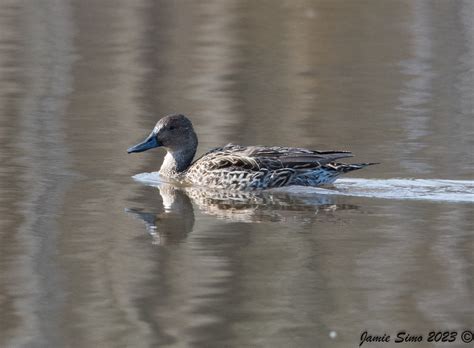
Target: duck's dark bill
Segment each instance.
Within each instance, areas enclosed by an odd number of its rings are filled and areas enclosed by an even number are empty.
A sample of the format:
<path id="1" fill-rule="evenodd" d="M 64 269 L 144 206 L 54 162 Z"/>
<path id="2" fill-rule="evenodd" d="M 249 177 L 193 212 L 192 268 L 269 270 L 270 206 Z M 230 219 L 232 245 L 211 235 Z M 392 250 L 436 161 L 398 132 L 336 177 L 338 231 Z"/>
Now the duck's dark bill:
<path id="1" fill-rule="evenodd" d="M 152 148 L 158 147 L 162 145 L 156 138 L 156 136 L 153 132 L 146 140 L 141 143 L 138 144 L 131 147 L 126 151 L 129 153 L 142 152 L 148 150 Z"/>

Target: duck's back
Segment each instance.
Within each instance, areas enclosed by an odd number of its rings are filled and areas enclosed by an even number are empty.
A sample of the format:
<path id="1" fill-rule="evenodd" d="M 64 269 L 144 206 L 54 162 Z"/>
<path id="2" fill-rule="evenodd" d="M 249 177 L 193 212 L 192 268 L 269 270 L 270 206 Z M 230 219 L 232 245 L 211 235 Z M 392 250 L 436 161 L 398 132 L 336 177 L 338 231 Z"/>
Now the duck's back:
<path id="1" fill-rule="evenodd" d="M 315 186 L 330 183 L 342 172 L 359 168 L 348 169 L 348 165 L 333 163 L 338 159 L 352 156 L 351 152 L 341 151 L 316 151 L 299 148 L 283 147 L 243 146 L 230 144 L 223 147 L 212 149 L 194 162 L 187 171 L 185 175 L 186 180 L 192 183 L 209 187 L 238 190 L 264 189 L 289 185 L 306 185 Z"/>

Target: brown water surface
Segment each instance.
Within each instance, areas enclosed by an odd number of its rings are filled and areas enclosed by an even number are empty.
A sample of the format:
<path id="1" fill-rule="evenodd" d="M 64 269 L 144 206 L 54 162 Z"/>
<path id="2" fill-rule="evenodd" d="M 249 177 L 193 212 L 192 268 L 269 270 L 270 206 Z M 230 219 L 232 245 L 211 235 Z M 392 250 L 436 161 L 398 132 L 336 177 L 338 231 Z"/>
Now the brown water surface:
<path id="1" fill-rule="evenodd" d="M 429 330 L 474 330 L 473 140 L 474 136 L 474 2 L 466 1 L 249 1 L 53 0 L 31 1 L 1 0 L 0 5 L 0 347 L 357 347 L 362 332 L 394 335 L 401 330 L 425 336 L 424 347 Z M 228 143 L 299 146 L 318 149 L 351 149 L 359 160 L 383 163 L 353 174 L 338 188 L 347 196 L 320 191 L 277 192 L 251 196 L 216 196 L 190 188 L 183 190 L 165 184 L 150 186 L 132 179 L 133 174 L 156 171 L 163 157 L 162 149 L 127 156 L 126 149 L 144 137 L 161 116 L 175 112 L 186 113 L 193 121 L 200 140 L 199 152 Z M 448 347 L 468 347 L 458 339 Z M 431 179 L 453 180 L 453 185 Z"/>

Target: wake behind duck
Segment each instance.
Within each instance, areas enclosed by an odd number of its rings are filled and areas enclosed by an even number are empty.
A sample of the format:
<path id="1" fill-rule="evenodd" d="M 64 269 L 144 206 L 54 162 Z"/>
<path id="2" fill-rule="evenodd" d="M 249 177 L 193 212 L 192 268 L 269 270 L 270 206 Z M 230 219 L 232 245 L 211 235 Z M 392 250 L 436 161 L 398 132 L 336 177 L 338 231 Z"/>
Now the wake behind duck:
<path id="1" fill-rule="evenodd" d="M 214 148 L 193 162 L 198 143 L 197 135 L 194 131 L 191 121 L 184 115 L 177 114 L 167 116 L 158 121 L 150 135 L 142 142 L 128 149 L 127 153 L 142 152 L 157 147 L 165 147 L 167 153 L 159 172 L 161 176 L 186 183 L 220 189 L 239 190 L 243 191 L 274 188 L 288 186 L 319 186 L 333 183 L 341 174 L 360 169 L 377 163 L 366 163 L 348 164 L 336 162 L 337 159 L 352 157 L 352 153 L 347 151 L 317 151 L 300 148 L 286 147 L 244 146 L 229 144 L 222 147 Z"/>

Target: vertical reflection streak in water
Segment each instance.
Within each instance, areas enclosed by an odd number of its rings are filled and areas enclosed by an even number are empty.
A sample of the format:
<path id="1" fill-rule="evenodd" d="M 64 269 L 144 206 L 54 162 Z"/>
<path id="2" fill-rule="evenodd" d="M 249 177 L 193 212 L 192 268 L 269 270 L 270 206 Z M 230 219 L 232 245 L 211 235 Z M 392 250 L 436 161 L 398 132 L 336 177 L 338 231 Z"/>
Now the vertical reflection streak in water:
<path id="1" fill-rule="evenodd" d="M 290 64 L 286 61 L 289 47 L 288 36 L 288 20 L 290 16 L 282 7 L 282 3 L 276 2 L 271 4 L 264 1 L 250 1 L 241 7 L 242 14 L 239 20 L 238 33 L 242 46 L 239 50 L 240 61 L 236 61 L 240 68 L 238 77 L 235 81 L 234 90 L 238 93 L 240 114 L 240 122 L 235 131 L 235 141 L 239 143 L 276 145 L 274 137 L 278 133 L 278 143 L 282 145 L 289 141 L 283 137 L 289 133 L 288 129 L 294 130 L 292 122 L 294 110 L 290 109 L 288 105 L 294 104 L 288 100 L 292 97 L 288 84 L 288 79 L 293 77 L 290 72 Z"/>
<path id="2" fill-rule="evenodd" d="M 460 64 L 463 68 L 458 75 L 458 79 L 457 88 L 460 95 L 460 104 L 461 112 L 468 117 L 466 117 L 467 122 L 460 125 L 460 129 L 464 129 L 466 128 L 470 130 L 470 138 L 465 143 L 461 143 L 461 145 L 465 145 L 465 151 L 470 151 L 470 155 L 467 156 L 467 163 L 471 173 L 473 172 L 474 164 L 474 156 L 471 151 L 474 147 L 474 97 L 474 18 L 472 14 L 474 13 L 474 1 L 466 0 L 461 2 L 459 7 L 461 21 L 464 30 L 463 34 L 465 45 L 465 53 L 459 58 Z"/>
<path id="3" fill-rule="evenodd" d="M 287 26 L 286 31 L 288 37 L 286 41 L 288 46 L 287 48 L 289 65 L 288 92 L 290 95 L 288 109 L 292 110 L 291 117 L 285 118 L 291 121 L 285 128 L 294 130 L 292 136 L 296 139 L 301 139 L 297 146 L 305 146 L 312 142 L 312 137 L 305 136 L 308 131 L 305 127 L 292 127 L 295 123 L 299 124 L 307 118 L 312 111 L 312 107 L 313 103 L 317 103 L 318 95 L 316 95 L 318 84 L 318 79 L 305 76 L 312 70 L 318 58 L 311 56 L 311 47 L 315 44 L 312 42 L 318 42 L 318 33 L 312 32 L 312 22 L 317 14 L 312 8 L 312 4 L 306 1 L 302 1 L 301 7 L 296 5 L 296 9 L 289 5 L 287 11 L 297 12 L 290 15 L 285 23 Z M 301 140 L 307 140 L 306 144 Z"/>
<path id="4" fill-rule="evenodd" d="M 24 184 L 18 177 L 22 170 L 17 156 L 16 129 L 18 129 L 17 102 L 21 93 L 21 85 L 20 81 L 21 70 L 16 64 L 19 60 L 21 41 L 21 35 L 18 29 L 18 18 L 21 7 L 13 1 L 1 1 L 0 6 L 0 77 L 2 84 L 0 91 L 0 146 L 3 150 L 0 154 L 0 243 L 0 335 L 0 346 L 6 346 L 10 338 L 15 336 L 15 332 L 21 324 L 22 319 L 18 312 L 20 292 L 14 284 L 23 284 L 27 283 L 26 275 L 16 270 L 26 258 L 22 253 L 27 247 L 26 242 L 17 236 L 17 230 L 24 217 L 21 211 L 19 201 L 23 200 L 22 188 Z"/>
<path id="5" fill-rule="evenodd" d="M 195 71 L 190 83 L 190 94 L 192 98 L 199 106 L 199 111 L 208 126 L 201 130 L 202 139 L 211 144 L 221 144 L 226 142 L 226 132 L 220 131 L 225 127 L 231 127 L 238 124 L 238 118 L 235 113 L 237 102 L 231 92 L 233 83 L 228 77 L 229 72 L 235 72 L 237 52 L 239 41 L 235 34 L 234 25 L 238 13 L 235 1 L 225 1 L 211 0 L 200 2 L 197 8 L 199 23 L 194 42 L 195 46 L 193 55 L 197 61 Z"/>
<path id="6" fill-rule="evenodd" d="M 24 94 L 20 109 L 21 132 L 17 141 L 24 154 L 21 161 L 26 170 L 22 175 L 22 180 L 29 183 L 22 206 L 25 219 L 18 232 L 27 250 L 22 251 L 30 257 L 23 259 L 22 268 L 27 282 L 21 286 L 22 299 L 15 302 L 22 319 L 22 325 L 9 345 L 16 346 L 28 344 L 60 346 L 61 339 L 59 313 L 64 299 L 61 290 L 61 268 L 56 262 L 55 256 L 58 231 L 56 218 L 60 213 L 62 197 L 71 181 L 62 129 L 61 120 L 64 116 L 65 104 L 64 99 L 71 90 L 70 68 L 73 62 L 71 41 L 73 32 L 69 6 L 68 2 L 52 0 L 23 7 L 21 15 L 24 44 L 22 62 L 24 62 Z M 21 334 L 28 331 L 29 335 Z"/>
<path id="7" fill-rule="evenodd" d="M 464 68 L 458 77 L 461 82 L 457 85 L 460 94 L 462 95 L 461 102 L 461 109 L 464 115 L 474 115 L 474 98 L 472 97 L 474 94 L 474 19 L 472 14 L 474 13 L 474 1 L 467 0 L 461 1 L 460 12 L 460 16 L 464 31 L 463 35 L 466 47 L 466 53 L 460 57 L 460 63 Z M 473 126 L 471 118 L 471 127 Z"/>
<path id="8" fill-rule="evenodd" d="M 431 147 L 430 151 L 437 157 L 443 158 L 443 168 L 438 168 L 444 177 L 468 173 L 468 178 L 472 177 L 469 167 L 473 166 L 472 143 L 474 108 L 473 100 L 474 90 L 474 40 L 474 21 L 472 15 L 474 8 L 472 1 L 461 1 L 449 4 L 445 3 L 433 7 L 429 14 L 432 22 L 433 37 L 432 52 L 433 67 L 438 74 L 433 82 L 433 103 L 436 107 L 429 116 L 435 131 L 433 137 L 443 140 L 430 142 Z M 439 209 L 432 219 L 423 228 L 430 232 L 430 237 L 426 244 L 418 247 L 418 255 L 424 255 L 425 264 L 424 269 L 432 268 L 430 278 L 425 271 L 414 275 L 414 279 L 423 279 L 425 284 L 413 297 L 417 311 L 422 315 L 425 322 L 426 318 L 433 322 L 443 322 L 448 327 L 469 327 L 472 323 L 472 313 L 474 306 L 472 283 L 466 278 L 466 274 L 472 274 L 468 266 L 473 264 L 472 237 L 465 232 L 473 229 L 472 211 L 461 209 Z M 465 130 L 470 130 L 471 136 L 470 141 Z M 458 168 L 460 173 L 455 173 Z"/>
<path id="9" fill-rule="evenodd" d="M 430 3 L 424 0 L 416 0 L 411 3 L 413 14 L 411 26 L 410 26 L 412 38 L 412 57 L 400 63 L 401 72 L 407 76 L 408 80 L 405 84 L 405 88 L 402 90 L 399 98 L 400 102 L 398 109 L 405 113 L 405 119 L 402 125 L 406 135 L 406 139 L 403 143 L 399 145 L 399 150 L 403 155 L 400 159 L 400 165 L 413 172 L 424 174 L 429 172 L 431 168 L 427 163 L 416 160 L 417 152 L 423 149 L 424 145 L 422 138 L 429 134 L 428 128 L 428 124 L 430 120 L 430 110 L 428 104 L 432 97 L 431 86 L 434 75 L 431 64 L 432 56 L 432 36 L 433 32 L 430 12 Z"/>
<path id="10" fill-rule="evenodd" d="M 472 251 L 473 239 L 468 233 L 461 231 L 469 231 L 474 225 L 471 208 L 471 215 L 460 210 L 448 211 L 441 211 L 437 217 L 437 221 L 432 223 L 432 230 L 437 232 L 432 237 L 429 247 L 426 251 L 428 260 L 432 260 L 431 265 L 438 265 L 433 272 L 433 278 L 436 279 L 432 287 L 427 286 L 413 296 L 417 299 L 417 309 L 434 322 L 443 322 L 448 327 L 467 327 L 472 326 L 472 318 L 470 314 L 474 309 L 474 295 L 472 285 L 466 277 L 466 274 L 472 274 L 468 265 L 473 265 L 474 255 Z M 458 303 L 465 303 L 461 308 Z"/>

